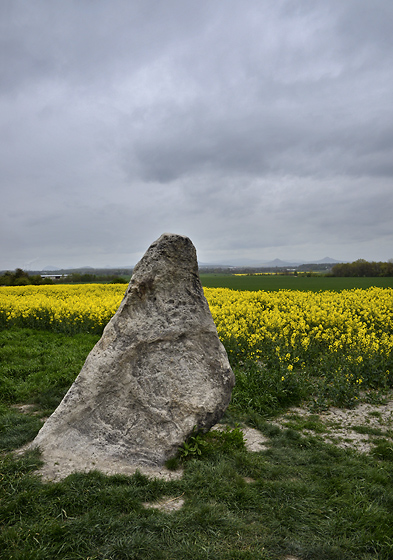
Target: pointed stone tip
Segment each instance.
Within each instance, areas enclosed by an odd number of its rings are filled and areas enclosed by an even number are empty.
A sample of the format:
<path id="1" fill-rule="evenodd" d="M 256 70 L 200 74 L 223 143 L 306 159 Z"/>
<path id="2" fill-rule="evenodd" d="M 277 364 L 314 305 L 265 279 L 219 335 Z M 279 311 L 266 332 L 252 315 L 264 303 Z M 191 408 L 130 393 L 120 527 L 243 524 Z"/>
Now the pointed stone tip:
<path id="1" fill-rule="evenodd" d="M 193 247 L 193 244 L 191 240 L 188 236 L 184 235 L 167 232 L 162 233 L 159 238 L 150 245 L 156 245 L 164 242 L 164 243 L 168 242 L 175 243 L 180 241 L 181 242 L 186 242 L 192 245 Z"/>
<path id="2" fill-rule="evenodd" d="M 159 239 L 163 237 L 175 237 L 184 238 L 188 238 L 188 236 L 182 234 L 178 234 L 169 232 L 164 232 L 160 237 Z"/>
<path id="3" fill-rule="evenodd" d="M 141 259 L 134 268 L 134 274 L 142 268 L 146 267 L 150 268 L 153 262 L 159 264 L 159 268 L 162 268 L 163 262 L 171 263 L 175 267 L 185 267 L 194 271 L 198 269 L 197 258 L 197 254 L 196 249 L 189 237 L 184 235 L 169 233 L 164 233 L 151 244 Z"/>

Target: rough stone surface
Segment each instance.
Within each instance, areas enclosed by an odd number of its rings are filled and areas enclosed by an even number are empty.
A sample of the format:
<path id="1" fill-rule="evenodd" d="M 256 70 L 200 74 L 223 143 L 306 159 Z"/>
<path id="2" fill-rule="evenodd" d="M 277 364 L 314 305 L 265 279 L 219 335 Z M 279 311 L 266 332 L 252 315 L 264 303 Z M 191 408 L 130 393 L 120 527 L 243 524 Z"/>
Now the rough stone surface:
<path id="1" fill-rule="evenodd" d="M 133 465 L 160 466 L 175 453 L 196 426 L 205 432 L 221 418 L 230 400 L 234 379 L 225 350 L 220 341 L 199 278 L 195 247 L 187 237 L 171 234 L 164 234 L 152 244 L 136 267 L 120 307 L 105 329 L 102 337 L 90 353 L 79 375 L 59 406 L 42 428 L 31 445 L 40 447 L 45 461 L 71 459 L 80 459 L 83 464 L 98 464 L 109 459 L 120 465 Z"/>

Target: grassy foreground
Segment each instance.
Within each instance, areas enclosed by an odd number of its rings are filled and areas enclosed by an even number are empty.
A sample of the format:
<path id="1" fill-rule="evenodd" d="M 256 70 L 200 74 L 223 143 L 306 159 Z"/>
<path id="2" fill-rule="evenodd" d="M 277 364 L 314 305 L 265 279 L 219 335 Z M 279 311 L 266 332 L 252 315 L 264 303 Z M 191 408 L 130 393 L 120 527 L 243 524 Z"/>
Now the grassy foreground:
<path id="1" fill-rule="evenodd" d="M 246 422 L 262 431 L 271 440 L 267 451 L 251 454 L 238 444 L 224 447 L 217 442 L 201 447 L 201 454 L 186 462 L 182 479 L 169 482 L 150 480 L 138 473 L 132 477 L 103 475 L 97 472 L 72 475 L 60 483 L 42 483 L 35 473 L 40 461 L 38 453 L 29 453 L 16 459 L 10 452 L 33 438 L 42 424 L 42 419 L 56 407 L 79 370 L 98 336 L 81 334 L 71 336 L 29 329 L 10 328 L 0 331 L 0 378 L 2 390 L 0 397 L 0 558 L 21 560 L 84 559 L 96 560 L 145 559 L 197 560 L 202 559 L 256 559 L 283 560 L 289 556 L 299 559 L 332 560 L 344 559 L 387 560 L 393 558 L 393 454 L 386 441 L 385 452 L 368 456 L 322 443 L 320 425 L 315 418 L 307 435 L 296 427 L 280 429 L 250 405 L 247 409 L 235 403 L 242 395 L 242 384 L 235 390 L 233 403 L 226 414 L 227 423 Z M 168 513 L 144 507 L 144 502 L 153 502 L 164 497 L 172 498 L 182 496 L 185 501 L 182 509 Z M 284 405 L 272 399 L 271 415 Z M 274 397 L 274 386 L 263 390 Z M 20 411 L 22 403 L 32 405 L 24 412 Z"/>

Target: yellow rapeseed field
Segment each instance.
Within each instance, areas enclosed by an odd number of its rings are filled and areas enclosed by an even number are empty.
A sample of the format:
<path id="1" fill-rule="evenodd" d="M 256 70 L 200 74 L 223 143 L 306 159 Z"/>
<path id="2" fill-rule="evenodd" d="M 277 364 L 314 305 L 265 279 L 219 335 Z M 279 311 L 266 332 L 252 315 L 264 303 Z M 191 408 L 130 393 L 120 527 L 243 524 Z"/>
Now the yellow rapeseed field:
<path id="1" fill-rule="evenodd" d="M 367 386 L 392 386 L 393 332 L 393 290 L 389 288 L 378 288 L 346 290 L 339 292 L 326 291 L 308 292 L 285 290 L 274 292 L 257 292 L 241 291 L 219 288 L 205 288 L 205 293 L 219 334 L 232 360 L 250 360 L 280 368 L 282 379 L 305 370 L 319 373 L 329 371 L 331 375 L 340 375 L 352 384 Z M 0 324 L 3 328 L 13 325 L 49 329 L 61 332 L 101 332 L 118 307 L 124 294 L 126 285 L 88 284 L 84 285 L 68 285 L 0 287 Z"/>
<path id="2" fill-rule="evenodd" d="M 345 290 L 341 292 L 324 291 L 320 292 L 309 292 L 286 290 L 271 292 L 260 291 L 256 292 L 215 288 L 204 290 L 221 339 L 242 340 L 248 347 L 249 351 L 258 357 L 267 343 L 271 346 L 276 344 L 275 350 L 281 361 L 286 361 L 290 367 L 296 363 L 315 346 L 323 346 L 327 352 L 336 353 L 350 349 L 352 354 L 356 354 L 359 362 L 364 355 L 390 355 L 393 347 L 393 290 L 380 288 Z"/>
<path id="3" fill-rule="evenodd" d="M 0 287 L 0 313 L 3 325 L 13 325 L 49 329 L 62 332 L 79 332 L 83 331 L 99 333 L 117 310 L 125 291 L 125 285 L 113 284 L 86 284 L 82 285 L 55 285 L 8 287 Z"/>
<path id="4" fill-rule="evenodd" d="M 281 380 L 286 381 L 297 372 L 306 371 L 310 375 L 324 377 L 336 386 L 344 383 L 359 388 L 386 388 L 393 385 L 393 290 L 380 288 L 346 290 L 339 292 L 328 291 L 312 292 L 285 290 L 273 292 L 236 291 L 218 288 L 205 290 L 218 332 L 228 351 L 245 359 L 251 359 L 281 371 Z"/>

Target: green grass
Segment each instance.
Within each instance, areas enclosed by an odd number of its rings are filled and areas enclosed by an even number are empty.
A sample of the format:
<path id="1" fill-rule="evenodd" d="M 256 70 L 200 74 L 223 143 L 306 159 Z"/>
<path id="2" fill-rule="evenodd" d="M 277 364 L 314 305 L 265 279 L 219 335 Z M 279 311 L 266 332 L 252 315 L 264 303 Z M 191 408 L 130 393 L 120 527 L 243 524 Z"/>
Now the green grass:
<path id="1" fill-rule="evenodd" d="M 81 369 L 88 353 L 99 338 L 99 335 L 83 334 L 69 335 L 31 329 L 12 328 L 0 331 L 0 403 L 34 402 L 45 408 L 52 410 L 56 407 Z"/>
<path id="2" fill-rule="evenodd" d="M 0 406 L 0 452 L 9 451 L 22 446 L 33 439 L 42 425 L 42 421 L 38 415 L 34 414 L 24 414 L 15 410 L 10 409 L 4 406 Z"/>
<path id="3" fill-rule="evenodd" d="M 105 476 L 97 472 L 71 475 L 59 483 L 42 483 L 36 473 L 41 461 L 38 452 L 29 452 L 19 457 L 5 453 L 33 439 L 42 423 L 42 416 L 55 408 L 98 337 L 87 335 L 68 336 L 25 329 L 11 329 L 0 333 L 1 379 L 10 390 L 1 390 L 0 419 L 0 537 L 0 558 L 19 560 L 86 559 L 105 560 L 139 559 L 198 560 L 283 560 L 288 554 L 302 560 L 387 560 L 393 558 L 393 455 L 391 441 L 385 438 L 376 439 L 374 454 L 368 457 L 321 442 L 322 425 L 316 415 L 305 420 L 295 415 L 288 418 L 288 426 L 282 429 L 266 420 L 292 403 L 291 393 L 274 395 L 274 380 L 255 387 L 243 398 L 249 400 L 258 390 L 263 393 L 256 404 L 235 401 L 226 414 L 227 422 L 246 421 L 263 432 L 270 440 L 268 450 L 260 453 L 247 453 L 235 432 L 222 435 L 210 434 L 188 442 L 202 450 L 201 454 L 195 453 L 184 464 L 184 476 L 179 480 L 169 482 L 149 479 L 139 473 L 131 477 L 122 475 Z M 171 513 L 145 508 L 144 504 L 165 497 L 182 496 L 185 501 L 183 508 Z M 24 414 L 14 407 L 15 402 L 32 404 Z M 300 396 L 307 389 L 302 386 L 296 389 Z M 313 435 L 301 434 L 303 429 L 312 430 Z M 236 397 L 242 397 L 241 384 Z"/>
<path id="4" fill-rule="evenodd" d="M 299 431 L 310 430 L 320 434 L 326 432 L 327 430 L 324 424 L 320 420 L 318 415 L 311 415 L 307 417 L 303 417 L 296 414 L 286 415 L 285 427 L 295 429 Z"/>
<path id="5" fill-rule="evenodd" d="M 259 291 L 257 290 L 274 291 L 284 289 L 306 291 L 312 291 L 327 290 L 338 291 L 357 288 L 365 289 L 370 287 L 393 288 L 393 278 L 358 278 L 314 276 L 310 277 L 303 276 L 283 275 L 251 275 L 239 276 L 228 274 L 214 274 L 216 273 L 205 274 L 201 273 L 200 277 L 203 287 L 220 287 L 239 290 Z"/>

